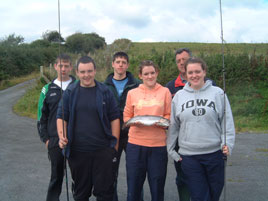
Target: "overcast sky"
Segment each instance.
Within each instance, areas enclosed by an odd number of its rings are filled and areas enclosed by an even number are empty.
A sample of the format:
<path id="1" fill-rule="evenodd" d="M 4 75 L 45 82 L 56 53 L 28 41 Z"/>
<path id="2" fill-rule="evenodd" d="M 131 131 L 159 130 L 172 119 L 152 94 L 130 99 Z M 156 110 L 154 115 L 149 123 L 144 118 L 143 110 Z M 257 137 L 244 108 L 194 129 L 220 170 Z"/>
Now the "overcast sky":
<path id="1" fill-rule="evenodd" d="M 134 42 L 211 42 L 220 43 L 220 23 L 219 0 L 110 0 L 60 0 L 61 18 L 61 33 L 64 38 L 77 32 L 88 33 L 95 32 L 104 38 L 108 44 L 112 43 L 115 39 L 126 38 Z M 12 33 L 23 36 L 26 42 L 30 42 L 41 38 L 43 33 L 48 30 L 58 30 L 58 0 L 0 0 L 0 40 Z M 224 38 L 227 43 L 235 42 L 258 43 L 268 43 L 268 0 L 222 0 L 223 22 L 223 30 Z"/>

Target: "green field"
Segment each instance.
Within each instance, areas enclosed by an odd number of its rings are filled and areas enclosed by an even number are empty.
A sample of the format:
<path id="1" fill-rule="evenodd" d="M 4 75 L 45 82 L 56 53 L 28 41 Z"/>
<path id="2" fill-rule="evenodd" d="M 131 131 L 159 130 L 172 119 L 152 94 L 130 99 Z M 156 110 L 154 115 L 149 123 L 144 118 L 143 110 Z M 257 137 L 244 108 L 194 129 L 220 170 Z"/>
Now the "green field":
<path id="1" fill-rule="evenodd" d="M 174 52 L 179 48 L 183 48 L 187 47 L 188 48 L 192 51 L 194 55 L 199 55 L 200 53 L 209 54 L 215 54 L 220 53 L 220 55 L 222 51 L 222 47 L 221 43 L 191 43 L 175 42 L 143 43 L 139 43 L 135 42 L 131 44 L 131 46 L 129 52 L 130 55 L 133 55 L 141 53 L 145 54 L 149 54 L 153 51 L 151 50 L 154 49 L 158 52 L 162 53 L 168 50 L 170 50 Z M 244 53 L 252 54 L 255 51 L 257 55 L 262 54 L 268 54 L 268 43 L 232 43 L 228 44 L 224 44 L 224 47 L 225 53 L 239 54 Z"/>

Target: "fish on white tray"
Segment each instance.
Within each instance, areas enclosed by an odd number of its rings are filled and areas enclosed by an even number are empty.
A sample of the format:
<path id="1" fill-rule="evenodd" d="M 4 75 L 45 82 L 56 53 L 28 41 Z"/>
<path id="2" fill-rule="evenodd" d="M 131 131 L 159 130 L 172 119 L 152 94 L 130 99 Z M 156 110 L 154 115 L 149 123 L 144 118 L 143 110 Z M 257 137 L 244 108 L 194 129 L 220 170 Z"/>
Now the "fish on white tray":
<path id="1" fill-rule="evenodd" d="M 169 120 L 165 118 L 160 116 L 146 115 L 142 115 L 140 116 L 136 116 L 130 119 L 126 122 L 124 123 L 123 128 L 128 127 L 134 125 L 154 126 L 160 126 L 158 127 L 168 128 L 170 123 L 170 121 Z"/>

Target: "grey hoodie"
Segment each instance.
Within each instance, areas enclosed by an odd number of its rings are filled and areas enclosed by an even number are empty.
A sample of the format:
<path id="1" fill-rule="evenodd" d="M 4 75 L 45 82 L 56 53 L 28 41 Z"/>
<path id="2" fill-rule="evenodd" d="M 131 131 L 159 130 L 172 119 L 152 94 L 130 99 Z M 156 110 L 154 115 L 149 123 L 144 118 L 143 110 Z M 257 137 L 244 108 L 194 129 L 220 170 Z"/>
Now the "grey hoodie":
<path id="1" fill-rule="evenodd" d="M 177 92 L 172 101 L 171 116 L 171 123 L 167 135 L 167 149 L 169 153 L 175 161 L 180 161 L 180 155 L 194 155 L 212 153 L 220 150 L 224 143 L 224 91 L 220 88 L 212 85 L 212 81 L 207 80 L 202 88 L 197 91 L 191 88 L 188 82 L 183 89 Z M 227 97 L 225 94 L 226 114 L 226 143 L 231 154 L 235 140 L 235 131 L 232 113 L 230 105 Z M 179 143 L 179 154 L 174 150 L 177 139 Z"/>

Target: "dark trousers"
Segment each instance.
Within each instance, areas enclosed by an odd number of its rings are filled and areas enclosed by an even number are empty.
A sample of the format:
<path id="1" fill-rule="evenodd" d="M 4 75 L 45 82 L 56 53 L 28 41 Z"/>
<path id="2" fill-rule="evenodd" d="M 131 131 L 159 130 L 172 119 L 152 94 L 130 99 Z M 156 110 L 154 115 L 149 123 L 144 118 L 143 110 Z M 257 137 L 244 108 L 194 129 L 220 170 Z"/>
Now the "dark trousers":
<path id="1" fill-rule="evenodd" d="M 118 154 L 117 156 L 116 171 L 115 188 L 114 194 L 113 201 L 118 201 L 117 186 L 118 174 L 120 162 L 121 156 L 123 151 L 125 151 L 126 154 L 126 149 L 128 141 L 128 138 L 126 134 L 126 137 L 120 138 L 119 142 L 119 146 L 117 154 Z M 140 201 L 143 201 L 143 189 L 142 189 Z"/>
<path id="2" fill-rule="evenodd" d="M 176 176 L 176 182 L 179 198 L 180 201 L 190 201 L 190 193 L 186 183 L 185 182 L 185 177 L 181 167 L 181 163 L 180 161 L 178 162 L 174 161 L 174 164 L 177 175 Z M 175 150 L 178 151 L 179 147 L 177 142 L 175 146 Z"/>
<path id="3" fill-rule="evenodd" d="M 176 176 L 176 183 L 179 196 L 179 200 L 182 201 L 190 201 L 190 193 L 188 188 L 185 182 L 185 177 L 182 170 L 181 166 L 181 162 L 178 162 L 174 161 L 174 164 L 177 175 Z"/>
<path id="4" fill-rule="evenodd" d="M 118 201 L 117 186 L 118 174 L 120 162 L 121 156 L 123 151 L 127 152 L 126 151 L 127 144 L 128 140 L 128 137 L 127 136 L 123 138 L 120 138 L 119 142 L 119 146 L 117 154 L 117 159 L 116 168 L 115 172 L 116 170 L 115 186 L 113 201 Z"/>
<path id="5" fill-rule="evenodd" d="M 220 197 L 224 184 L 224 164 L 223 155 L 221 150 L 213 153 L 208 154 L 196 155 L 188 156 L 182 155 L 182 169 L 184 173 L 186 182 L 190 191 L 192 201 L 218 201 Z"/>
<path id="6" fill-rule="evenodd" d="M 73 196 L 75 201 L 88 201 L 88 200 L 92 193 L 93 188 L 93 195 L 97 197 L 97 201 L 112 201 L 113 197 L 114 189 L 115 174 L 116 152 L 114 148 L 105 148 L 100 150 L 89 152 L 83 152 L 71 151 L 70 157 L 68 161 L 70 168 L 73 181 L 72 189 L 73 191 Z"/>
<path id="7" fill-rule="evenodd" d="M 166 146 L 160 147 L 148 147 L 136 145 L 128 143 L 127 147 L 126 156 L 127 180 L 128 190 L 127 201 L 139 201 L 144 182 L 147 174 L 149 184 L 150 188 L 152 201 L 164 201 L 164 189 L 166 177 L 167 169 L 167 164 L 168 160 Z"/>
<path id="8" fill-rule="evenodd" d="M 51 176 L 46 199 L 48 201 L 59 201 L 59 198 L 62 190 L 62 186 L 64 174 L 64 158 L 62 154 L 62 150 L 58 147 L 54 147 L 54 148 L 49 149 L 48 154 L 51 164 Z"/>
<path id="9" fill-rule="evenodd" d="M 117 155 L 116 173 L 115 183 L 114 196 L 113 201 L 118 201 L 117 188 L 118 173 L 119 169 L 120 162 L 121 156 L 123 151 L 125 151 L 126 154 L 126 152 L 128 139 L 127 135 L 126 137 L 120 138 L 119 143 L 119 145 Z M 142 189 L 140 201 L 143 201 L 143 189 Z"/>

